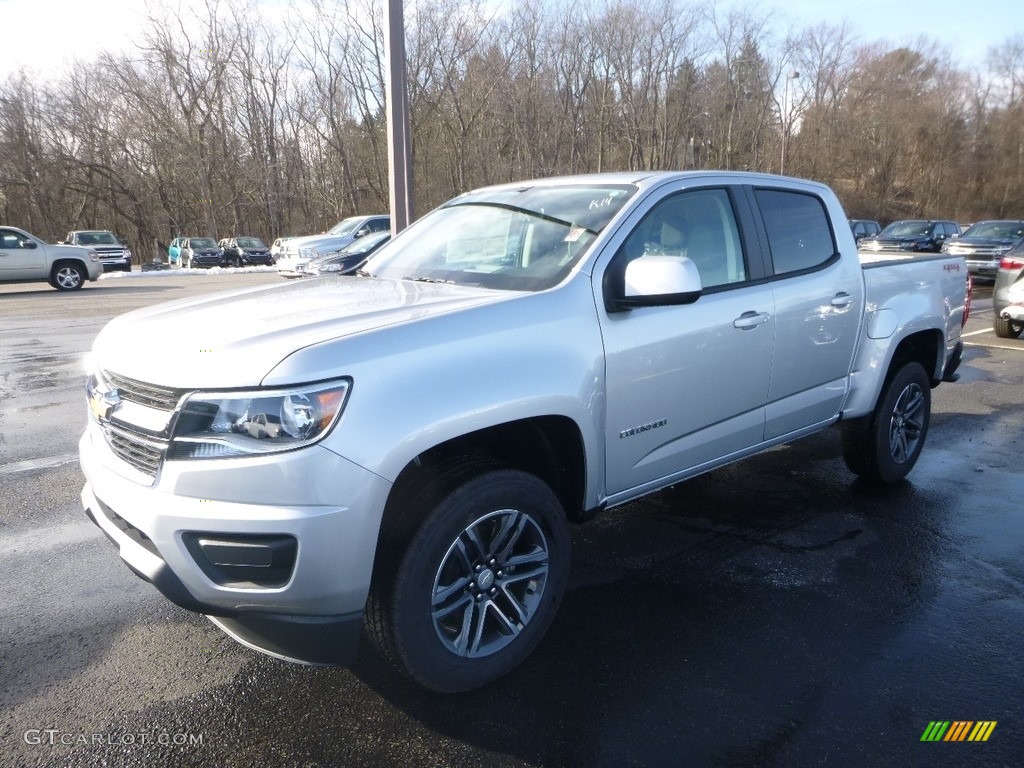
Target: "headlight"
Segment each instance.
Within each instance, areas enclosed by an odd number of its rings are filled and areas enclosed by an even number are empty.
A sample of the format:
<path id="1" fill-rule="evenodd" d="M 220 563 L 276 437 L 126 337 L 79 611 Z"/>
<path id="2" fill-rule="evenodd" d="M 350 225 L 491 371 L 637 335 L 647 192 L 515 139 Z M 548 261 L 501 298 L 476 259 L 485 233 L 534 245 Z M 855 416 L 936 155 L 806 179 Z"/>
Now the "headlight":
<path id="1" fill-rule="evenodd" d="M 285 389 L 244 392 L 198 392 L 189 396 L 174 428 L 169 454 L 173 459 L 196 458 L 218 458 L 265 454 L 290 450 L 311 445 L 326 435 L 342 411 L 350 388 L 348 379 L 317 385 Z"/>
<path id="2" fill-rule="evenodd" d="M 99 257 L 97 251 L 89 250 L 88 253 L 88 257 L 91 261 L 95 262 L 99 262 Z"/>
<path id="3" fill-rule="evenodd" d="M 343 264 L 339 263 L 332 263 L 328 264 L 320 265 L 319 270 L 321 273 L 326 272 L 339 272 L 342 270 Z"/>
<path id="4" fill-rule="evenodd" d="M 313 248 L 301 248 L 297 251 L 300 257 L 310 259 L 314 258 L 318 255 L 317 251 Z"/>

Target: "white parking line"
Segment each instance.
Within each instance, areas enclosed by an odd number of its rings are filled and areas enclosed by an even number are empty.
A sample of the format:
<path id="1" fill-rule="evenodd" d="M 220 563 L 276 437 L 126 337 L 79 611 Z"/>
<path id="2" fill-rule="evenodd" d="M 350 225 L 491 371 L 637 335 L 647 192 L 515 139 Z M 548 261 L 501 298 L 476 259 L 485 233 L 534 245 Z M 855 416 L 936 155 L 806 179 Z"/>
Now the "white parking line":
<path id="1" fill-rule="evenodd" d="M 969 342 L 965 342 L 965 346 L 989 348 L 990 349 L 997 349 L 1020 352 L 1024 351 L 1024 347 L 1013 347 L 994 344 L 982 344 Z"/>
<path id="2" fill-rule="evenodd" d="M 967 333 L 962 333 L 961 337 L 964 338 L 989 333 L 995 332 L 991 329 L 985 329 Z"/>
<path id="3" fill-rule="evenodd" d="M 53 468 L 78 461 L 78 453 L 69 453 L 60 455 L 47 457 L 43 457 L 0 465 L 0 475 L 11 474 L 38 469 L 42 469 Z"/>

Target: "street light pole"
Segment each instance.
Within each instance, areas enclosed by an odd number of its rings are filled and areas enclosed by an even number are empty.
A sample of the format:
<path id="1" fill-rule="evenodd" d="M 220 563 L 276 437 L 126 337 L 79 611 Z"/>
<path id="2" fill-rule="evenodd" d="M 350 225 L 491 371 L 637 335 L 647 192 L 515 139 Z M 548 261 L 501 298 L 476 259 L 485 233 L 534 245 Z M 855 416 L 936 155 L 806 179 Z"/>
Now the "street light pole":
<path id="1" fill-rule="evenodd" d="M 800 72 L 793 70 L 785 78 L 782 108 L 782 134 L 780 166 L 780 175 L 784 175 L 787 141 L 789 128 L 788 111 L 788 97 L 790 80 L 798 79 L 800 76 Z"/>
<path id="2" fill-rule="evenodd" d="M 404 17 L 402 0 L 386 0 L 387 20 L 385 38 L 388 73 L 385 96 L 388 134 L 389 190 L 392 235 L 396 234 L 409 225 L 413 218 L 413 189 L 411 144 L 406 61 L 404 39 Z"/>

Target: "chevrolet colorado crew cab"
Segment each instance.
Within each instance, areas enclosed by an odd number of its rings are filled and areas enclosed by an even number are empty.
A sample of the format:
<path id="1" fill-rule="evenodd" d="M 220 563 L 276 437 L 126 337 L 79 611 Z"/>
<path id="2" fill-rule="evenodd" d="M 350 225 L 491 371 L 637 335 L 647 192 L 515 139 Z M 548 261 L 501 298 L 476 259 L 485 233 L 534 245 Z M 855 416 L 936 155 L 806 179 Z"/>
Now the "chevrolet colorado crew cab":
<path id="1" fill-rule="evenodd" d="M 61 292 L 79 290 L 86 281 L 96 281 L 103 272 L 103 266 L 97 251 L 91 248 L 73 246 L 61 244 L 51 245 L 23 230 L 8 226 L 0 226 L 0 283 L 44 281 Z"/>
<path id="2" fill-rule="evenodd" d="M 882 256 L 862 265 L 842 206 L 826 185 L 777 176 L 724 172 L 640 172 L 539 180 L 480 189 L 456 198 L 415 223 L 375 254 L 356 274 L 194 298 L 135 311 L 112 321 L 95 341 L 87 389 L 90 417 L 80 444 L 84 510 L 116 545 L 128 566 L 180 606 L 206 615 L 238 642 L 277 657 L 313 664 L 352 663 L 362 629 L 407 674 L 430 689 L 453 693 L 486 684 L 518 666 L 546 633 L 566 588 L 570 559 L 570 523 L 782 443 L 838 425 L 849 469 L 870 481 L 897 483 L 915 466 L 928 433 L 931 388 L 956 378 L 968 298 L 965 262 L 953 257 Z M 186 315 L 194 333 L 172 333 Z"/>

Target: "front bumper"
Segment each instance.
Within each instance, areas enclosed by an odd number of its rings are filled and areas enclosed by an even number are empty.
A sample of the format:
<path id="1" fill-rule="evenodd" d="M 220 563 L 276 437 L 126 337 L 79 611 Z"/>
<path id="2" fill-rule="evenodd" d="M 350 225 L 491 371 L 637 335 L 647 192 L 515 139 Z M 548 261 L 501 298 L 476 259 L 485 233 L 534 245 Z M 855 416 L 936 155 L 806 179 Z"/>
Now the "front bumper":
<path id="1" fill-rule="evenodd" d="M 998 270 L 1001 257 L 977 259 L 968 257 L 966 260 L 967 268 L 970 274 L 978 276 L 989 277 L 995 277 Z"/>
<path id="2" fill-rule="evenodd" d="M 165 461 L 152 484 L 111 452 L 99 428 L 92 422 L 80 442 L 80 460 L 87 482 L 80 495 L 85 512 L 114 543 L 127 566 L 179 606 L 211 617 L 218 626 L 245 645 L 277 657 L 312 664 L 348 664 L 355 660 L 363 608 L 368 593 L 381 514 L 391 484 L 318 445 L 288 453 L 246 459 Z M 283 584 L 264 587 L 211 577 L 209 563 L 200 563 L 193 542 L 200 535 L 219 539 L 270 536 L 294 537 L 297 543 L 293 566 Z"/>
<path id="3" fill-rule="evenodd" d="M 207 267 L 213 267 L 222 266 L 227 262 L 221 255 L 194 255 L 191 259 L 192 266 Z"/>

